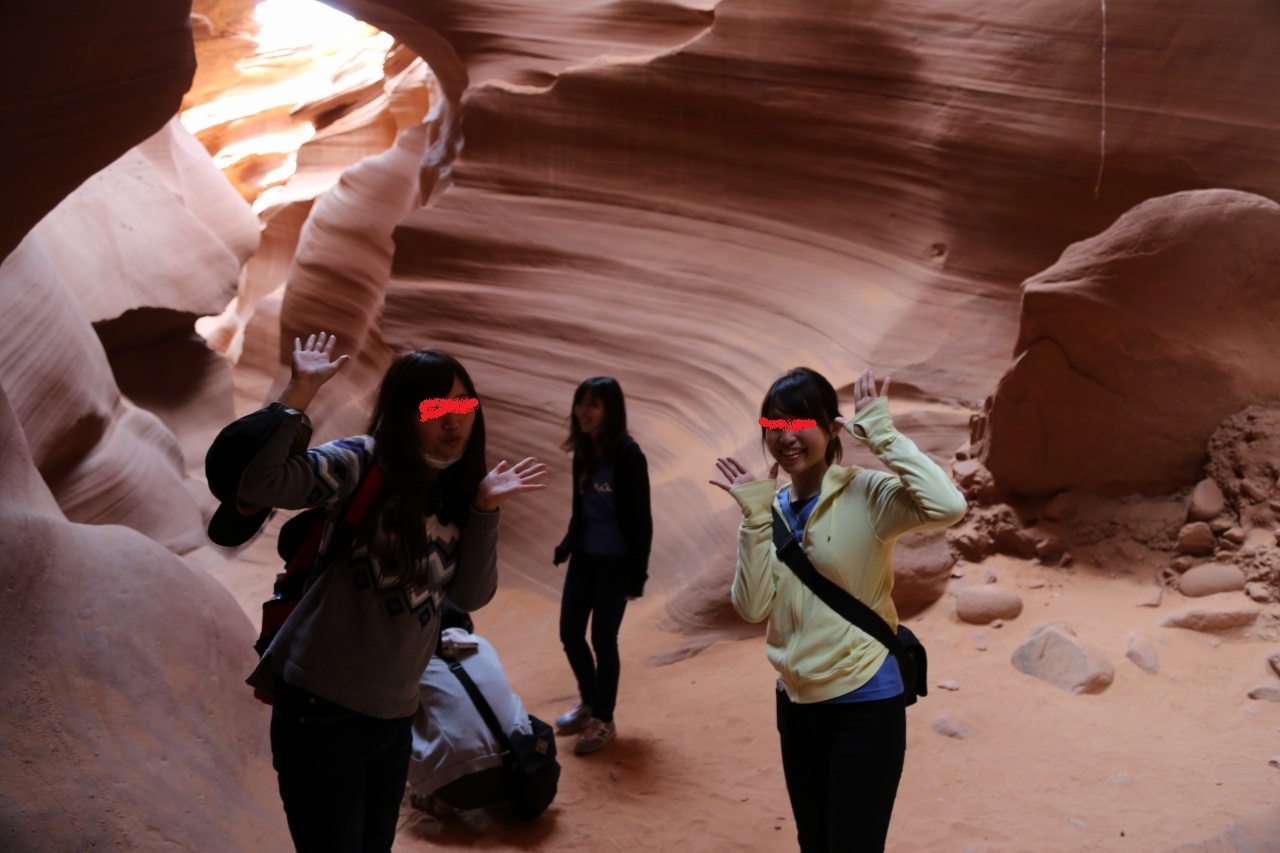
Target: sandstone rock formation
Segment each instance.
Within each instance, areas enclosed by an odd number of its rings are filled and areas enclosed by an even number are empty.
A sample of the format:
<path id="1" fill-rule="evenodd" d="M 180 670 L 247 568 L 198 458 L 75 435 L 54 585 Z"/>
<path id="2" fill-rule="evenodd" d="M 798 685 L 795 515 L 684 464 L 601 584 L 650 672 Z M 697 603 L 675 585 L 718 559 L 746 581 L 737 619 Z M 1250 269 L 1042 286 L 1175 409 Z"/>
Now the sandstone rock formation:
<path id="1" fill-rule="evenodd" d="M 932 531 L 902 537 L 895 543 L 893 551 L 894 583 L 892 597 L 900 618 L 909 618 L 935 602 L 943 595 L 956 559 L 950 548 L 944 531 Z"/>
<path id="2" fill-rule="evenodd" d="M 358 362 L 336 394 L 317 404 L 318 439 L 357 428 L 372 380 L 392 348 L 433 342 L 471 364 L 493 418 L 495 457 L 557 446 L 575 382 L 604 371 L 620 376 L 632 402 L 632 428 L 650 453 L 662 537 L 654 557 L 657 593 L 708 578 L 732 559 L 732 521 L 700 472 L 726 451 L 758 454 L 753 414 L 766 383 L 788 366 L 807 362 L 834 378 L 849 409 L 848 381 L 866 364 L 894 372 L 894 414 L 944 463 L 1003 369 L 1017 332 L 1016 285 L 1148 198 L 1220 186 L 1280 195 L 1274 92 L 1280 76 L 1266 31 L 1275 7 L 1261 0 L 1213 11 L 1211 27 L 1150 0 L 1113 7 L 1109 24 L 1110 112 L 1100 105 L 1101 18 L 1048 0 L 948 10 L 909 0 L 848 9 L 808 0 L 768 7 L 737 0 L 634 4 L 336 1 L 396 36 L 439 74 L 442 100 L 427 132 L 422 160 L 403 149 L 357 171 L 340 204 L 308 223 L 313 200 L 355 161 L 388 148 L 421 102 L 387 103 L 348 91 L 341 106 L 361 105 L 333 126 L 285 194 L 223 320 L 203 324 L 215 348 L 234 356 L 236 408 L 268 396 L 289 335 L 307 323 L 336 321 Z M 74 187 L 165 125 L 192 73 L 187 8 L 137 0 L 115 7 L 21 2 L 0 37 L 7 88 L 0 106 L 0 150 L 10 178 L 0 252 L 31 280 L 53 278 L 58 265 L 37 251 L 9 252 Z M 192 402 L 147 400 L 178 440 L 117 398 L 145 349 L 98 345 L 79 297 L 154 310 L 150 278 L 116 290 L 68 287 L 49 297 L 12 288 L 0 326 L 29 346 L 4 350 L 3 384 L 44 474 L 102 442 L 111 453 L 127 445 L 152 468 L 106 459 L 122 478 L 89 503 L 128 493 L 133 477 L 164 484 L 160 497 L 187 514 L 175 530 L 146 531 L 181 551 L 193 517 L 182 474 L 201 414 L 226 414 L 231 379 L 205 364 Z M 1174 480 L 1111 466 L 1061 435 L 1095 426 L 1088 387 L 1025 438 L 1054 464 L 992 465 L 998 486 L 1007 472 L 1048 480 L 1008 488 L 1048 498 L 1072 484 L 1083 490 L 1191 486 L 1200 472 L 1178 468 Z M 278 834 L 209 830 L 208 813 L 174 815 L 149 781 L 139 805 L 98 812 L 102 846 L 131 846 L 128 814 L 184 830 L 200 849 L 278 849 Z M 1250 242 L 1263 236 L 1232 202 L 1226 223 L 1175 221 L 1206 278 L 1246 286 L 1248 264 L 1265 274 L 1267 256 L 1244 244 L 1239 269 L 1210 232 L 1232 226 Z M 544 554 L 568 514 L 565 478 L 542 501 L 504 516 L 504 554 Z M 1231 381 L 1199 393 L 1230 404 L 1211 424 L 1263 394 L 1272 375 L 1247 334 L 1237 335 L 1245 356 L 1213 362 Z M 174 658 L 138 657 L 172 693 L 197 651 L 169 633 L 193 628 L 161 619 L 151 640 Z M 1056 532 L 1016 521 L 987 530 L 1026 558 L 1048 557 Z M 554 597 L 547 560 L 504 557 L 503 579 Z M 1187 306 L 1173 298 L 1151 327 L 1167 336 L 1192 309 L 1240 326 L 1226 299 Z M 244 5 L 197 6 L 201 41 L 240 29 Z M 1161 403 L 1178 448 L 1212 409 Z M 187 787 L 227 796 L 241 776 L 178 756 L 202 775 Z M 1170 338 L 1134 337 L 1120 378 L 1138 387 L 1129 370 Z M 216 229 L 200 253 L 222 266 L 240 242 Z M 214 699 L 203 682 L 182 707 L 160 702 L 184 722 Z M 218 609 L 198 635 L 216 651 L 232 616 Z M 106 338 L 137 328 L 111 308 L 98 323 Z M 118 607 L 117 637 L 155 614 Z M 159 242 L 137 250 L 148 269 L 177 251 Z M 272 791 L 251 803 L 226 802 L 231 814 L 258 814 Z M 1149 464 L 1184 460 L 1143 439 Z M 321 236 L 290 274 L 302 231 Z M 1125 434 L 1110 433 L 1112 452 L 1141 457 Z M 361 241 L 371 244 L 344 258 L 326 240 Z M 188 742 L 223 730 L 213 723 L 179 731 Z M 988 439 L 1005 451 L 1012 441 L 998 417 Z M 226 295 L 231 285 L 217 270 L 199 283 Z M 153 363 L 188 344 L 172 335 Z M 1266 293 L 1256 297 L 1251 317 L 1268 317 Z M 171 311 L 194 312 L 204 289 Z M 96 683 L 111 684 L 122 672 L 94 672 Z M 64 694 L 51 707 L 70 714 Z"/>
<path id="3" fill-rule="evenodd" d="M 6 792 L 1 846 L 19 852 L 82 849 L 163 849 L 180 833 L 183 850 L 280 849 L 288 843 L 281 814 L 259 782 L 268 779 L 267 711 L 241 682 L 253 661 L 253 628 L 225 589 L 142 534 L 128 528 L 68 522 L 35 465 L 24 438 L 24 428 L 0 390 L 0 538 L 6 594 L 0 600 L 0 679 L 5 685 L 5 750 L 0 757 L 0 788 Z"/>
<path id="4" fill-rule="evenodd" d="M 192 78 L 195 62 L 186 6 L 159 0 L 129 0 L 127 15 L 121 6 L 90 3 L 50 4 L 24 0 L 10 7 L 1 39 L 0 77 L 13 83 L 0 101 L 0 161 L 6 164 L 6 204 L 0 227 L 0 261 L 7 257 L 29 230 L 83 181 L 159 130 L 173 117 Z M 44 68 L 56 68 L 58 73 L 40 73 Z"/>
<path id="5" fill-rule="evenodd" d="M 1016 360 L 997 387 L 985 416 L 985 461 L 1000 490 L 1034 498 L 1073 488 L 1106 495 L 1167 492 L 1199 481 L 1206 443 L 1224 417 L 1250 404 L 1280 401 L 1280 376 L 1263 356 L 1275 339 L 1270 320 L 1280 295 L 1271 284 L 1280 272 L 1280 204 L 1258 196 L 1221 189 L 1167 195 L 1139 204 L 1098 237 L 1070 246 L 1056 265 L 1025 282 Z"/>
<path id="6" fill-rule="evenodd" d="M 1280 453 L 1280 407 L 1249 406 L 1225 419 L 1209 439 L 1207 472 L 1222 490 L 1233 516 L 1246 528 L 1259 527 L 1274 528 L 1280 520 L 1280 487 L 1277 483 L 1276 459 Z"/>
<path id="7" fill-rule="evenodd" d="M 226 378 L 187 359 L 171 364 L 193 367 L 193 374 L 164 376 L 162 353 L 191 339 L 164 312 L 191 322 L 197 315 L 217 310 L 231 295 L 240 266 L 256 246 L 257 224 L 246 204 L 233 193 L 199 146 L 174 120 L 76 189 L 31 232 L 0 266 L 0 308 L 7 329 L 0 344 L 0 378 L 19 418 L 36 463 L 69 519 L 87 523 L 128 525 L 181 554 L 205 543 L 201 510 L 208 510 L 207 489 L 186 482 L 186 471 L 203 459 L 203 447 L 190 447 L 195 459 L 188 459 L 165 422 L 120 393 L 112 365 L 91 323 L 112 324 L 127 316 L 128 339 L 116 332 L 112 353 L 123 381 L 140 387 L 139 400 L 153 400 L 157 387 L 168 384 L 189 409 L 189 416 L 171 415 L 169 422 L 207 438 L 208 423 L 198 423 L 201 413 L 228 411 L 213 401 L 201 408 L 198 378 L 223 383 Z M 145 347 L 152 360 L 126 369 L 137 347 Z M 172 414 L 171 401 L 159 405 Z"/>

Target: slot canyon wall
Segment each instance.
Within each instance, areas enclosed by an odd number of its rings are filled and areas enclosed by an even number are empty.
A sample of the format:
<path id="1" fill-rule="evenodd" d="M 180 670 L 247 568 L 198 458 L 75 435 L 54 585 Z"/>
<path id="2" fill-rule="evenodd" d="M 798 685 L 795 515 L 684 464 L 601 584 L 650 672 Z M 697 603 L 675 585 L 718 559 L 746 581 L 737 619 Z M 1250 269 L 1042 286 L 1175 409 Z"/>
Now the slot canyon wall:
<path id="1" fill-rule="evenodd" d="M 1275 363 L 1280 127 L 1280 7 L 1258 0 L 1223 6 L 1149 0 L 1110 6 L 1101 5 L 727 0 L 331 2 L 398 39 L 380 74 L 265 119 L 281 127 L 314 121 L 294 176 L 256 217 L 246 200 L 265 165 L 222 177 L 205 150 L 252 129 L 231 121 L 192 137 L 173 116 L 235 84 L 236 60 L 251 52 L 250 2 L 19 3 L 1 31 L 0 159 L 9 191 L 0 226 L 0 501 L 6 699 L 0 760 L 0 838 L 8 850 L 65 849 L 84 840 L 133 849 L 276 849 L 287 842 L 270 777 L 264 717 L 240 682 L 252 664 L 253 625 L 208 570 L 272 572 L 273 526 L 237 555 L 216 550 L 202 535 L 213 505 L 203 481 L 203 453 L 219 426 L 273 397 L 292 336 L 326 328 L 354 361 L 315 404 L 316 441 L 360 431 L 371 387 L 396 350 L 436 344 L 468 364 L 489 412 L 491 459 L 556 455 L 574 386 L 589 374 L 618 376 L 651 464 L 657 528 L 652 583 L 691 644 L 746 631 L 726 606 L 735 509 L 707 484 L 714 458 L 733 451 L 763 466 L 754 425 L 760 393 L 785 368 L 804 363 L 832 377 L 848 410 L 853 379 L 865 365 L 893 377 L 895 420 L 939 462 L 964 461 L 974 502 L 1044 516 L 1040 503 L 1068 494 L 1079 519 L 1149 496 L 1173 550 L 1188 490 L 1214 473 L 1230 504 L 1205 523 L 1252 508 L 1261 531 L 1275 484 L 1262 458 L 1204 469 L 1221 423 L 1248 406 L 1280 406 L 1280 367 Z M 570 498 L 562 477 L 539 502 L 503 511 L 503 582 L 554 599 L 549 556 Z M 991 535 L 973 556 L 1030 547 Z M 1061 513 L 1053 535 L 1084 538 Z"/>

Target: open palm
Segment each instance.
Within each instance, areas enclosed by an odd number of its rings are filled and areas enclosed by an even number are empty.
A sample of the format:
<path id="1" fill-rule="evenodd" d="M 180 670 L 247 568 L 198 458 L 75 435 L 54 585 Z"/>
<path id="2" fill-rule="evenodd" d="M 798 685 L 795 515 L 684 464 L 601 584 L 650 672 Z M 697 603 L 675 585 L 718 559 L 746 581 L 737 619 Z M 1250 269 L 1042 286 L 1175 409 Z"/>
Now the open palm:
<path id="1" fill-rule="evenodd" d="M 480 483 L 475 503 L 477 508 L 483 511 L 493 511 L 511 497 L 531 491 L 545 490 L 547 486 L 534 482 L 547 473 L 547 466 L 531 456 L 520 461 L 514 466 L 508 466 L 506 460 L 501 461 Z"/>

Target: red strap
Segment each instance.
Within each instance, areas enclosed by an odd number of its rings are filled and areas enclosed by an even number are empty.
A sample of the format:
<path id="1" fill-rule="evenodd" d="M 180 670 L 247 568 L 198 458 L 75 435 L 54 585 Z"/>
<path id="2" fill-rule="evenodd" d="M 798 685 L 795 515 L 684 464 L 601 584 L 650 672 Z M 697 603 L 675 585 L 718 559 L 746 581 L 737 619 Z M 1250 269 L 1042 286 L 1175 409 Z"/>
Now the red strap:
<path id="1" fill-rule="evenodd" d="M 383 479 L 382 467 L 374 460 L 373 466 L 365 476 L 356 494 L 350 501 L 342 523 L 356 527 L 360 525 L 380 487 Z M 292 559 L 287 564 L 285 570 L 286 574 L 292 574 L 313 565 L 319 555 L 320 545 L 326 525 L 323 520 L 313 526 Z"/>
<path id="2" fill-rule="evenodd" d="M 373 466 L 366 476 L 357 493 L 349 506 L 344 518 L 345 523 L 357 526 L 362 522 L 371 502 L 381 486 L 383 475 L 381 466 L 374 460 Z"/>

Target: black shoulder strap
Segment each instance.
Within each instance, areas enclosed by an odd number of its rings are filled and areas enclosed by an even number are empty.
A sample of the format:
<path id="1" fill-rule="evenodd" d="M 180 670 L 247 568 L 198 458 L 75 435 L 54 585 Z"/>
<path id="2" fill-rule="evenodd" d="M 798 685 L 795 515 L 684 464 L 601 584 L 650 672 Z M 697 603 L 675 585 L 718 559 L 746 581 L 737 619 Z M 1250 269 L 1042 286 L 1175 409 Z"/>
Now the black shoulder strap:
<path id="1" fill-rule="evenodd" d="M 512 751 L 508 736 L 499 723 L 491 707 L 467 672 L 458 660 L 449 660 L 449 668 L 462 684 L 490 730 L 503 750 L 507 752 Z"/>
<path id="2" fill-rule="evenodd" d="M 775 506 L 772 510 L 773 524 L 773 540 L 778 555 L 813 593 L 829 607 L 848 621 L 884 645 L 901 661 L 906 652 L 890 625 L 871 608 L 818 572 L 786 526 Z"/>

